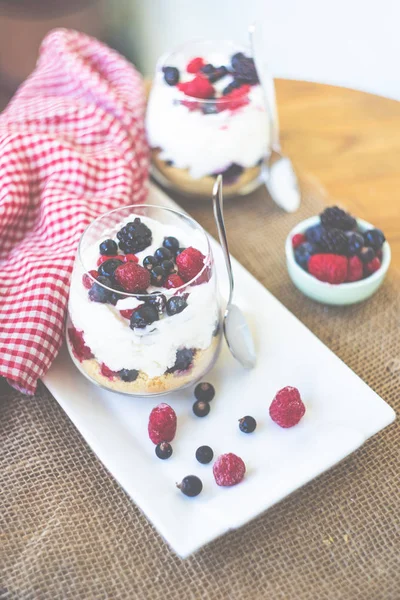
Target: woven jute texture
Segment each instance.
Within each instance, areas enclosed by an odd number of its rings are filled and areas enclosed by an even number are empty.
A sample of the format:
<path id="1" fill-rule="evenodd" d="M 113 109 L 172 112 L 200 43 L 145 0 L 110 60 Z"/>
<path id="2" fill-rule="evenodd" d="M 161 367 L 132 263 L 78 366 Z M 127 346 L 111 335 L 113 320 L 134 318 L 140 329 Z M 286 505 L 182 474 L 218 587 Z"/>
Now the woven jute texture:
<path id="1" fill-rule="evenodd" d="M 400 600 L 400 498 L 399 463 L 400 431 L 396 423 L 373 438 L 350 457 L 243 528 L 218 539 L 184 562 L 177 558 L 105 470 L 50 394 L 41 386 L 35 398 L 24 397 L 4 386 L 0 395 L 0 508 L 1 530 L 0 565 L 0 599 L 89 599 L 120 598 L 148 600 L 238 600 L 301 599 L 320 600 Z M 400 317 L 399 278 L 392 272 L 376 297 L 361 305 L 345 308 L 325 308 L 305 298 L 291 285 L 285 268 L 283 245 L 287 232 L 299 219 L 316 213 L 324 202 L 320 189 L 305 181 L 302 208 L 296 215 L 284 214 L 267 201 L 264 190 L 245 200 L 227 203 L 225 214 L 233 254 L 275 295 L 396 410 L 400 408 Z M 185 208 L 215 235 L 210 205 L 185 204 Z"/>

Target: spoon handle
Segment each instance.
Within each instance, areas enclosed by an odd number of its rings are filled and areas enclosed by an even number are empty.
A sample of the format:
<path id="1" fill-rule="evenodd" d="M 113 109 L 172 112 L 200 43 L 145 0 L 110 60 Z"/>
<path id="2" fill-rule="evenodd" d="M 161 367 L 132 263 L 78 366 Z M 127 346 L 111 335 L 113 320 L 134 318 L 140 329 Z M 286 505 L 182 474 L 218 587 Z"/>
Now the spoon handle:
<path id="1" fill-rule="evenodd" d="M 223 252 L 227 269 L 229 281 L 229 294 L 228 305 L 231 304 L 234 291 L 234 281 L 232 268 L 229 251 L 223 214 L 223 193 L 222 189 L 223 185 L 223 180 L 222 175 L 218 175 L 213 188 L 213 195 L 212 193 L 214 215 L 217 226 L 220 242 Z"/>

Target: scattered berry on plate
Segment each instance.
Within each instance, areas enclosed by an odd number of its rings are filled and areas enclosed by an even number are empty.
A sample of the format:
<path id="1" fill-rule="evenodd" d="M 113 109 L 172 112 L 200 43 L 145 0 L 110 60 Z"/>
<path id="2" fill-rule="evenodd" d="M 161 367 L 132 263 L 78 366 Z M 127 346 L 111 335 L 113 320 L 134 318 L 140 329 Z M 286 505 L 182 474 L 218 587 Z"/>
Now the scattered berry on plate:
<path id="1" fill-rule="evenodd" d="M 176 67 L 166 66 L 163 69 L 164 79 L 166 83 L 170 86 L 174 86 L 178 84 L 180 79 L 180 75 L 179 71 Z"/>
<path id="2" fill-rule="evenodd" d="M 351 256 L 348 261 L 348 270 L 346 282 L 353 282 L 361 280 L 363 277 L 364 270 L 362 260 L 357 256 Z"/>
<path id="3" fill-rule="evenodd" d="M 207 402 L 211 402 L 215 395 L 215 390 L 211 383 L 206 382 L 202 382 L 197 384 L 194 391 L 194 394 L 197 400 Z"/>
<path id="4" fill-rule="evenodd" d="M 171 260 L 173 256 L 173 253 L 168 248 L 164 247 L 160 247 L 155 251 L 154 256 L 155 258 L 159 263 L 165 260 Z"/>
<path id="5" fill-rule="evenodd" d="M 244 433 L 249 434 L 247 433 L 252 433 L 256 429 L 257 423 L 255 419 L 251 416 L 245 416 L 239 420 L 239 429 Z"/>
<path id="6" fill-rule="evenodd" d="M 111 239 L 107 239 L 100 243 L 99 250 L 101 255 L 112 256 L 116 255 L 118 251 L 118 247 L 116 242 Z"/>
<path id="7" fill-rule="evenodd" d="M 307 241 L 307 239 L 305 235 L 301 233 L 297 233 L 299 234 L 295 234 L 292 238 L 292 245 L 294 249 L 295 249 L 302 244 Z"/>
<path id="8" fill-rule="evenodd" d="M 371 247 L 367 247 L 365 246 L 359 251 L 359 256 L 363 263 L 366 264 L 372 261 L 375 257 L 375 252 Z"/>
<path id="9" fill-rule="evenodd" d="M 318 279 L 318 280 L 332 284 L 340 284 L 345 282 L 347 278 L 348 266 L 348 259 L 344 256 L 333 254 L 314 254 L 310 259 L 308 263 L 308 269 L 309 273 Z"/>
<path id="10" fill-rule="evenodd" d="M 118 373 L 122 381 L 127 382 L 134 382 L 137 378 L 139 374 L 139 371 L 134 369 L 123 369 L 118 372 Z"/>
<path id="11" fill-rule="evenodd" d="M 99 276 L 96 281 L 91 287 L 88 293 L 89 299 L 94 302 L 103 303 L 107 303 L 109 300 L 111 295 L 111 291 L 102 286 L 112 287 L 112 283 L 110 279 L 103 276 Z"/>
<path id="12" fill-rule="evenodd" d="M 208 415 L 210 411 L 210 407 L 209 403 L 201 400 L 197 400 L 193 405 L 192 409 L 194 414 L 198 417 L 204 417 Z"/>
<path id="13" fill-rule="evenodd" d="M 169 316 L 173 316 L 177 314 L 182 312 L 188 305 L 187 302 L 184 297 L 180 296 L 174 296 L 167 301 L 166 310 L 166 311 Z"/>
<path id="14" fill-rule="evenodd" d="M 327 229 L 321 233 L 318 245 L 323 252 L 342 255 L 347 255 L 348 251 L 348 239 L 344 231 L 337 229 L 331 228 L 333 229 Z"/>
<path id="15" fill-rule="evenodd" d="M 173 253 L 174 255 L 176 252 L 179 248 L 179 243 L 178 239 L 172 236 L 169 236 L 164 239 L 163 246 Z"/>
<path id="16" fill-rule="evenodd" d="M 84 286 L 86 289 L 90 289 L 94 283 L 93 279 L 97 279 L 99 275 L 98 271 L 96 270 L 90 270 L 89 272 L 84 274 L 82 278 L 82 282 Z"/>
<path id="17" fill-rule="evenodd" d="M 305 236 L 308 242 L 312 243 L 317 245 L 319 243 L 321 236 L 326 230 L 322 225 L 318 224 L 310 227 L 305 231 Z"/>
<path id="18" fill-rule="evenodd" d="M 155 453 L 157 457 L 163 460 L 165 460 L 171 457 L 173 452 L 172 446 L 167 442 L 160 442 L 155 448 Z"/>
<path id="19" fill-rule="evenodd" d="M 325 208 L 325 210 L 320 214 L 321 223 L 324 227 L 329 228 L 333 228 L 340 229 L 344 231 L 349 231 L 355 229 L 357 225 L 356 219 L 351 215 L 342 209 L 336 206 Z"/>
<path id="20" fill-rule="evenodd" d="M 317 246 L 309 242 L 305 242 L 299 246 L 295 249 L 294 254 L 296 262 L 299 266 L 305 270 L 309 269 L 308 268 L 308 264 L 310 259 L 314 254 L 318 252 Z"/>
<path id="21" fill-rule="evenodd" d="M 176 358 L 175 362 L 173 366 L 167 370 L 167 373 L 174 373 L 178 371 L 186 371 L 191 367 L 195 351 L 191 349 L 187 348 L 179 349 L 176 354 Z"/>
<path id="22" fill-rule="evenodd" d="M 113 278 L 115 271 L 122 263 L 122 256 L 121 259 L 111 258 L 110 259 L 105 261 L 99 266 L 98 271 L 99 275 L 111 278 Z"/>
<path id="23" fill-rule="evenodd" d="M 372 248 L 376 251 L 381 249 L 385 241 L 385 237 L 382 231 L 378 229 L 372 229 L 367 231 L 363 234 L 365 243 L 365 245 Z"/>
<path id="24" fill-rule="evenodd" d="M 347 235 L 348 251 L 348 255 L 351 256 L 358 255 L 361 249 L 364 245 L 364 239 L 362 234 L 358 232 L 347 232 L 346 235 Z"/>
<path id="25" fill-rule="evenodd" d="M 128 262 L 118 266 L 114 273 L 114 277 L 117 283 L 120 284 L 125 291 L 131 293 L 136 293 L 145 291 L 150 284 L 150 275 L 148 270 L 133 262 Z"/>
<path id="26" fill-rule="evenodd" d="M 176 273 L 175 273 L 168 276 L 165 282 L 165 287 L 168 289 L 178 288 L 182 286 L 185 283 L 180 276 Z"/>
<path id="27" fill-rule="evenodd" d="M 149 305 L 144 305 L 134 310 L 130 319 L 130 328 L 134 330 L 135 329 L 142 329 L 146 327 L 154 322 L 159 320 L 159 314 L 158 310 L 154 307 Z"/>
<path id="28" fill-rule="evenodd" d="M 188 96 L 201 99 L 208 99 L 214 96 L 215 91 L 214 88 L 207 78 L 206 78 L 201 75 L 197 75 L 192 79 L 193 80 L 178 84 L 178 89 Z"/>
<path id="29" fill-rule="evenodd" d="M 205 64 L 204 58 L 200 57 L 196 57 L 192 59 L 191 59 L 187 65 L 186 69 L 188 73 L 194 74 L 200 71 Z"/>
<path id="30" fill-rule="evenodd" d="M 269 412 L 271 419 L 281 427 L 284 428 L 289 428 L 299 423 L 299 422 L 305 413 L 306 409 L 299 392 L 297 388 L 288 386 L 277 392 L 274 399 L 270 405 Z"/>
<path id="31" fill-rule="evenodd" d="M 366 270 L 368 274 L 371 274 L 377 271 L 381 266 L 381 262 L 378 257 L 373 258 L 370 262 L 366 264 Z"/>
<path id="32" fill-rule="evenodd" d="M 213 466 L 213 472 L 216 483 L 220 486 L 232 486 L 238 484 L 243 480 L 246 470 L 245 464 L 241 458 L 232 453 L 220 455 Z"/>
<path id="33" fill-rule="evenodd" d="M 143 260 L 143 267 L 150 271 L 155 267 L 158 265 L 158 261 L 154 256 L 150 255 L 148 256 L 146 256 Z"/>
<path id="34" fill-rule="evenodd" d="M 177 419 L 176 414 L 172 407 L 165 403 L 161 403 L 152 410 L 149 417 L 148 428 L 148 433 L 151 441 L 156 445 L 162 442 L 171 442 L 175 436 L 177 424 Z"/>
<path id="35" fill-rule="evenodd" d="M 127 223 L 117 234 L 120 249 L 126 254 L 135 254 L 146 249 L 152 242 L 152 231 L 143 223 L 139 217 L 136 217 L 133 222 Z"/>
<path id="36" fill-rule="evenodd" d="M 176 263 L 178 268 L 179 274 L 185 282 L 187 282 L 196 277 L 203 268 L 205 258 L 203 254 L 197 249 L 192 247 L 188 247 L 176 256 Z"/>
<path id="37" fill-rule="evenodd" d="M 185 495 L 190 497 L 194 497 L 200 494 L 203 488 L 202 482 L 197 476 L 193 475 L 189 475 L 183 478 L 181 484 L 176 484 L 178 488 Z"/>
<path id="38" fill-rule="evenodd" d="M 204 445 L 205 446 L 200 446 L 196 451 L 195 455 L 198 462 L 202 464 L 208 464 L 213 460 L 214 454 L 213 450 L 210 446 Z"/>

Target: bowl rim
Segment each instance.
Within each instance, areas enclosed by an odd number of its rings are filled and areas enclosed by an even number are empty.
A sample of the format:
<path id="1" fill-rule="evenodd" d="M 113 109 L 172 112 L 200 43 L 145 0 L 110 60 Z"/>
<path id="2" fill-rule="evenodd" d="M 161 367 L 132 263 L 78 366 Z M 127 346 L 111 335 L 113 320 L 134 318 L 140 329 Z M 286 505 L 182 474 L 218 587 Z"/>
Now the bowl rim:
<path id="1" fill-rule="evenodd" d="M 346 282 L 339 284 L 333 284 L 328 282 L 324 282 L 319 280 L 299 266 L 295 260 L 292 243 L 292 239 L 295 234 L 302 233 L 309 227 L 320 223 L 320 215 L 316 215 L 299 222 L 296 226 L 292 228 L 287 237 L 285 243 L 285 250 L 287 259 L 296 270 L 316 285 L 320 285 L 323 289 L 336 289 L 356 290 L 376 283 L 385 276 L 389 267 L 391 260 L 391 250 L 389 242 L 385 241 L 382 247 L 382 262 L 380 268 L 367 278 L 353 282 Z M 357 224 L 362 231 L 376 228 L 372 224 L 360 218 L 356 218 Z"/>

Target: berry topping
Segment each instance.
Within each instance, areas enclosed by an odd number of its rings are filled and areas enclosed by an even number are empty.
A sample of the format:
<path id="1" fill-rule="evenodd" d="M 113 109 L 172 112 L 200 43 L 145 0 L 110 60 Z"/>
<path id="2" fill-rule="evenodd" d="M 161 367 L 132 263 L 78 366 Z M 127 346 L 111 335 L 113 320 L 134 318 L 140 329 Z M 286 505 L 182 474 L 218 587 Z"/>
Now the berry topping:
<path id="1" fill-rule="evenodd" d="M 349 231 L 356 228 L 357 224 L 356 219 L 348 213 L 336 206 L 325 209 L 320 215 L 321 223 L 324 227 L 329 228 L 335 228 L 340 229 L 344 231 Z"/>
<path id="2" fill-rule="evenodd" d="M 89 273 L 85 273 L 82 278 L 82 282 L 84 286 L 86 289 L 90 289 L 94 283 L 93 279 L 97 279 L 99 274 L 97 270 L 90 270 Z"/>
<path id="3" fill-rule="evenodd" d="M 366 269 L 367 273 L 371 274 L 377 271 L 381 266 L 381 261 L 379 260 L 380 259 L 376 257 L 366 264 Z"/>
<path id="4" fill-rule="evenodd" d="M 346 232 L 347 238 L 348 246 L 347 250 L 349 251 L 347 252 L 349 256 L 353 256 L 359 254 L 360 250 L 364 245 L 364 240 L 363 236 L 359 233 L 355 232 Z"/>
<path id="5" fill-rule="evenodd" d="M 174 273 L 174 274 L 169 275 L 165 283 L 165 288 L 170 289 L 181 287 L 183 284 L 184 286 L 184 281 L 182 279 L 178 274 Z"/>
<path id="6" fill-rule="evenodd" d="M 179 248 L 178 249 L 177 251 L 176 249 L 175 255 L 176 257 L 180 255 L 186 248 L 181 247 Z"/>
<path id="7" fill-rule="evenodd" d="M 297 424 L 301 419 L 305 413 L 306 409 L 299 392 L 297 388 L 288 386 L 278 391 L 273 401 L 270 406 L 269 411 L 270 416 L 273 421 L 283 428 L 289 428 Z"/>
<path id="8" fill-rule="evenodd" d="M 93 358 L 93 355 L 90 349 L 85 343 L 83 336 L 83 332 L 73 327 L 68 329 L 69 338 L 72 346 L 73 352 L 75 356 L 80 362 Z"/>
<path id="9" fill-rule="evenodd" d="M 150 284 L 150 275 L 147 269 L 144 268 L 133 262 L 127 262 L 119 266 L 115 271 L 114 275 L 116 282 L 120 284 L 125 291 L 131 293 L 145 291 Z"/>
<path id="10" fill-rule="evenodd" d="M 232 91 L 241 87 L 243 83 L 237 80 L 233 80 L 232 82 L 227 85 L 224 89 L 222 93 L 223 96 L 225 96 L 229 95 Z"/>
<path id="11" fill-rule="evenodd" d="M 98 270 L 99 275 L 111 278 L 113 277 L 116 269 L 120 266 L 121 266 L 122 260 L 115 258 L 110 258 L 102 263 L 99 267 Z"/>
<path id="12" fill-rule="evenodd" d="M 160 265 L 166 275 L 172 274 L 174 272 L 175 268 L 175 266 L 172 260 L 163 260 Z"/>
<path id="13" fill-rule="evenodd" d="M 161 286 L 163 285 L 166 274 L 164 270 L 163 270 L 161 266 L 156 266 L 150 271 L 152 285 L 157 286 Z"/>
<path id="14" fill-rule="evenodd" d="M 137 378 L 139 374 L 139 371 L 134 369 L 122 369 L 118 373 L 122 381 L 127 382 L 134 382 Z"/>
<path id="15" fill-rule="evenodd" d="M 196 75 L 193 80 L 178 84 L 178 89 L 188 96 L 202 99 L 206 99 L 210 98 L 214 96 L 214 88 L 208 80 L 208 79 L 200 75 Z"/>
<path id="16" fill-rule="evenodd" d="M 149 417 L 148 428 L 148 432 L 150 439 L 154 444 L 158 444 L 162 442 L 171 442 L 175 436 L 177 424 L 177 418 L 174 410 L 166 403 L 161 403 L 152 410 Z"/>
<path id="17" fill-rule="evenodd" d="M 176 262 L 179 272 L 179 274 L 186 283 L 195 277 L 196 277 L 203 267 L 205 258 L 203 254 L 198 250 L 192 247 L 188 247 L 183 251 L 176 257 Z"/>
<path id="18" fill-rule="evenodd" d="M 89 299 L 92 301 L 102 303 L 107 303 L 111 296 L 111 291 L 106 289 L 101 286 L 103 285 L 111 288 L 112 287 L 112 283 L 110 279 L 103 276 L 99 276 L 96 282 L 93 284 L 88 293 Z M 101 282 L 102 285 L 99 285 Z"/>
<path id="19" fill-rule="evenodd" d="M 195 387 L 194 394 L 197 400 L 208 402 L 212 401 L 215 395 L 215 390 L 212 384 L 206 382 L 202 382 Z"/>
<path id="20" fill-rule="evenodd" d="M 134 254 L 127 254 L 122 257 L 123 262 L 133 262 L 138 263 L 139 261 L 138 257 Z"/>
<path id="21" fill-rule="evenodd" d="M 348 268 L 348 261 L 346 257 L 333 254 L 315 254 L 309 259 L 308 266 L 309 273 L 321 281 L 333 284 L 340 284 L 346 281 Z"/>
<path id="22" fill-rule="evenodd" d="M 244 433 L 249 434 L 247 433 L 252 433 L 256 429 L 257 423 L 256 421 L 253 417 L 249 416 L 245 416 L 239 420 L 239 429 Z"/>
<path id="23" fill-rule="evenodd" d="M 193 405 L 192 409 L 194 414 L 198 417 L 204 417 L 208 415 L 210 411 L 210 407 L 209 403 L 202 400 L 197 400 Z"/>
<path id="24" fill-rule="evenodd" d="M 326 231 L 325 228 L 318 224 L 310 227 L 305 231 L 305 234 L 307 241 L 313 244 L 318 244 L 320 240 L 322 234 Z"/>
<path id="25" fill-rule="evenodd" d="M 105 377 L 111 380 L 115 379 L 116 373 L 113 371 L 103 363 L 102 362 L 101 369 L 101 374 Z"/>
<path id="26" fill-rule="evenodd" d="M 119 255 L 110 256 L 104 255 L 102 257 L 101 255 L 97 261 L 97 266 L 99 266 L 105 262 L 111 259 L 117 259 L 121 260 L 121 262 L 123 261 L 123 257 Z"/>
<path id="27" fill-rule="evenodd" d="M 165 66 L 164 68 L 163 66 L 164 79 L 166 83 L 170 86 L 174 86 L 179 83 L 180 75 L 179 70 L 175 67 Z"/>
<path id="28" fill-rule="evenodd" d="M 294 249 L 295 249 L 302 244 L 307 241 L 307 239 L 305 235 L 301 233 L 297 234 L 295 234 L 292 238 L 292 245 Z"/>
<path id="29" fill-rule="evenodd" d="M 198 462 L 202 464 L 207 464 L 211 462 L 214 456 L 214 454 L 212 448 L 208 446 L 204 445 L 205 446 L 200 446 L 196 451 L 195 455 Z"/>
<path id="30" fill-rule="evenodd" d="M 228 74 L 228 70 L 225 66 L 221 66 L 216 68 L 210 73 L 207 76 L 210 83 L 214 83 L 218 81 L 224 77 Z"/>
<path id="31" fill-rule="evenodd" d="M 363 278 L 363 264 L 358 256 L 353 256 L 348 259 L 348 272 L 346 282 L 352 282 L 360 280 Z"/>
<path id="32" fill-rule="evenodd" d="M 157 457 L 163 460 L 165 460 L 171 457 L 173 452 L 172 446 L 167 442 L 160 442 L 155 448 L 155 453 Z"/>
<path id="33" fill-rule="evenodd" d="M 202 481 L 198 477 L 193 475 L 185 476 L 180 484 L 177 484 L 178 489 L 180 489 L 183 494 L 190 497 L 194 497 L 200 494 L 203 488 Z"/>
<path id="34" fill-rule="evenodd" d="M 232 56 L 231 61 L 231 65 L 235 75 L 235 77 L 252 85 L 259 83 L 259 81 L 254 62 L 253 58 L 247 57 L 243 53 L 239 52 Z"/>
<path id="35" fill-rule="evenodd" d="M 235 110 L 240 108 L 244 106 L 249 103 L 248 94 L 250 90 L 250 85 L 243 85 L 238 88 L 233 89 L 230 93 L 224 96 L 225 100 L 220 108 L 221 110 L 226 109 Z"/>
<path id="36" fill-rule="evenodd" d="M 238 484 L 243 480 L 246 470 L 245 464 L 241 458 L 231 452 L 220 456 L 213 465 L 213 472 L 217 485 L 222 486 L 232 486 Z"/>
<path id="37" fill-rule="evenodd" d="M 227 168 L 222 171 L 213 174 L 216 178 L 219 174 L 223 174 L 223 182 L 227 185 L 231 185 L 235 183 L 243 173 L 244 169 L 242 166 L 235 163 L 231 163 Z"/>
<path id="38" fill-rule="evenodd" d="M 143 265 L 147 270 L 151 271 L 154 267 L 158 265 L 158 261 L 154 256 L 148 255 L 150 256 L 146 256 L 143 260 Z"/>
<path id="39" fill-rule="evenodd" d="M 100 244 L 99 249 L 101 255 L 112 256 L 116 255 L 118 251 L 118 247 L 116 242 L 111 239 L 106 239 Z"/>
<path id="40" fill-rule="evenodd" d="M 168 248 L 164 247 L 160 247 L 155 251 L 154 255 L 155 259 L 159 262 L 166 260 L 171 260 L 173 257 L 173 253 Z"/>
<path id="41" fill-rule="evenodd" d="M 109 303 L 115 306 L 120 299 L 124 298 L 124 291 L 122 287 L 118 284 L 113 282 L 112 286 L 115 291 L 114 291 L 110 294 Z"/>
<path id="42" fill-rule="evenodd" d="M 130 320 L 132 316 L 133 312 L 137 309 L 125 309 L 119 311 L 122 317 L 123 317 Z"/>
<path id="43" fill-rule="evenodd" d="M 217 106 L 216 102 L 209 102 L 203 104 L 202 107 L 202 111 L 204 115 L 215 114 L 217 114 L 219 112 L 218 105 Z"/>
<path id="44" fill-rule="evenodd" d="M 171 236 L 164 238 L 163 246 L 175 255 L 176 252 L 179 248 L 179 242 L 176 237 Z"/>
<path id="45" fill-rule="evenodd" d="M 119 248 L 126 254 L 134 254 L 143 250 L 152 244 L 152 232 L 145 224 L 141 222 L 140 218 L 136 217 L 133 222 L 130 222 L 126 225 L 117 233 L 117 237 L 119 240 Z"/>
<path id="46" fill-rule="evenodd" d="M 341 230 L 332 228 L 326 230 L 321 233 L 319 241 L 319 246 L 322 251 L 329 253 L 337 254 L 346 255 L 348 251 L 348 239 L 345 233 Z"/>
<path id="47" fill-rule="evenodd" d="M 305 270 L 307 270 L 309 261 L 312 255 L 319 251 L 318 250 L 317 246 L 308 242 L 305 242 L 296 248 L 294 253 L 295 259 L 298 265 Z"/>
<path id="48" fill-rule="evenodd" d="M 188 63 L 186 69 L 188 73 L 194 74 L 201 70 L 205 63 L 204 59 L 201 57 L 195 57 Z"/>
<path id="49" fill-rule="evenodd" d="M 373 249 L 369 247 L 364 247 L 360 250 L 359 255 L 360 259 L 361 257 L 362 262 L 366 264 L 372 261 L 375 257 L 375 253 Z"/>
<path id="50" fill-rule="evenodd" d="M 382 246 L 385 241 L 385 237 L 382 231 L 378 229 L 373 229 L 368 231 L 363 234 L 366 246 L 370 247 L 377 251 L 381 249 Z"/>
<path id="51" fill-rule="evenodd" d="M 167 301 L 166 310 L 166 311 L 169 316 L 173 316 L 182 312 L 188 305 L 184 297 L 180 296 L 174 296 Z"/>
<path id="52" fill-rule="evenodd" d="M 194 350 L 186 348 L 177 351 L 176 358 L 174 366 L 168 369 L 166 373 L 173 373 L 177 371 L 184 371 L 188 370 L 192 363 L 195 352 Z"/>
<path id="53" fill-rule="evenodd" d="M 145 303 L 152 306 L 157 309 L 158 313 L 162 313 L 166 306 L 166 298 L 163 294 L 154 292 L 153 294 L 148 295 L 145 299 Z"/>
<path id="54" fill-rule="evenodd" d="M 158 310 L 154 307 L 149 305 L 145 305 L 133 311 L 130 321 L 130 325 L 131 329 L 142 329 L 146 327 L 154 322 L 159 320 L 159 314 Z"/>

